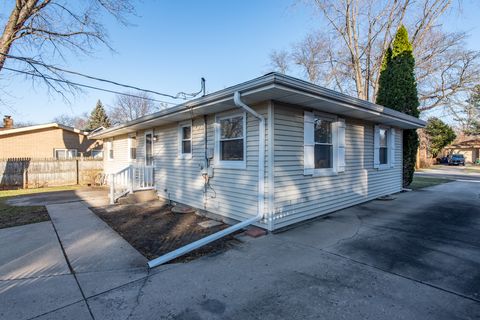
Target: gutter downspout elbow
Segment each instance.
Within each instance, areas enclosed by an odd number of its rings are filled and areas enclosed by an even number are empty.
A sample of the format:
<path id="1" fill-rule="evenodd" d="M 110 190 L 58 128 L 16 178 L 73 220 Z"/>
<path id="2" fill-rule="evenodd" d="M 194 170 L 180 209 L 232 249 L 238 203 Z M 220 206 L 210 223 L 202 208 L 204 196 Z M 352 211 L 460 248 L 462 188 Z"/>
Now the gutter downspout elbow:
<path id="1" fill-rule="evenodd" d="M 240 93 L 237 90 L 234 94 L 234 102 L 236 106 L 242 108 L 247 112 L 251 114 L 259 120 L 259 139 L 258 180 L 258 208 L 257 215 L 258 221 L 264 218 L 265 196 L 265 117 L 257 112 L 247 105 L 242 101 Z"/>

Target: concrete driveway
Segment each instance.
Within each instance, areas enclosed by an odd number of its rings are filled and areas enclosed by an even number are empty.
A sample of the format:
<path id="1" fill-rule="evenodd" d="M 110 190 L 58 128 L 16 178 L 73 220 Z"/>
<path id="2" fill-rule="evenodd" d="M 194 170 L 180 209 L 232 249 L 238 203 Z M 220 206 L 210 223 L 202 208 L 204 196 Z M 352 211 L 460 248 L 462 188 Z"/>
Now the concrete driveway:
<path id="1" fill-rule="evenodd" d="M 43 319 L 166 319 L 480 319 L 480 185 L 480 180 L 453 182 L 413 192 L 399 194 L 391 201 L 374 201 L 347 209 L 283 232 L 256 239 L 250 239 L 226 252 L 215 256 L 205 257 L 189 263 L 168 265 L 155 269 L 148 274 L 115 282 L 100 274 L 93 278 L 98 284 L 97 289 L 89 292 L 81 280 L 76 283 L 88 293 L 83 300 L 72 293 L 70 303 L 47 312 L 41 309 Z M 67 296 L 72 284 L 64 283 L 56 288 Z M 31 308 L 27 300 L 18 301 L 8 300 L 9 303 L 23 304 L 27 310 Z M 51 270 L 65 274 L 65 268 L 60 264 Z M 30 297 L 43 293 L 40 286 Z M 7 267 L 7 272 L 16 272 Z"/>

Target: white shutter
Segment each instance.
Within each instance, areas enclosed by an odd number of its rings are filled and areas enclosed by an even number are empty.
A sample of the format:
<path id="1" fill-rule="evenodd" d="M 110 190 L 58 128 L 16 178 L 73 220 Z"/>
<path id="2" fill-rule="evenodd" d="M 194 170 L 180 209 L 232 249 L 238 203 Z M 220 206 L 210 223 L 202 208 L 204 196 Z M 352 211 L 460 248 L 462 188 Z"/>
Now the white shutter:
<path id="1" fill-rule="evenodd" d="M 314 171 L 315 164 L 314 163 L 314 148 L 315 144 L 314 137 L 314 119 L 315 121 L 314 114 L 311 112 L 305 111 L 304 114 L 304 175 L 312 175 Z"/>
<path id="2" fill-rule="evenodd" d="M 180 125 L 178 125 L 177 132 L 177 156 L 178 158 L 182 158 L 183 157 L 182 150 L 182 126 Z"/>
<path id="3" fill-rule="evenodd" d="M 396 136 L 394 127 L 389 130 L 390 135 L 389 133 L 389 163 L 391 168 L 393 168 L 395 165 L 395 147 L 396 143 L 395 142 Z"/>
<path id="4" fill-rule="evenodd" d="M 380 149 L 380 133 L 379 135 L 380 127 L 376 125 L 374 127 L 374 168 L 379 168 L 380 166 L 379 147 Z"/>
<path id="5" fill-rule="evenodd" d="M 345 131 L 346 127 L 344 119 L 339 118 L 337 122 L 337 172 L 344 172 L 345 170 Z"/>

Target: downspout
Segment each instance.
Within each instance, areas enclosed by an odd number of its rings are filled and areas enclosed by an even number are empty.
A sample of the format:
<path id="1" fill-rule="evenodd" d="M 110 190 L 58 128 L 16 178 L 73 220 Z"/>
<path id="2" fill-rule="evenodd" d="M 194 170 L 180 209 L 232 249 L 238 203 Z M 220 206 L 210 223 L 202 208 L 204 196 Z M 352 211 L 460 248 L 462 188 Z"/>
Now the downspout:
<path id="1" fill-rule="evenodd" d="M 265 182 L 265 118 L 244 103 L 241 99 L 240 93 L 238 91 L 234 93 L 234 102 L 236 106 L 243 109 L 258 119 L 259 123 L 259 144 L 258 179 L 258 207 L 257 214 L 253 217 L 231 226 L 225 229 L 201 239 L 159 257 L 148 262 L 150 269 L 165 263 L 212 242 L 261 220 L 264 216 L 264 198 L 265 194 L 264 190 Z"/>

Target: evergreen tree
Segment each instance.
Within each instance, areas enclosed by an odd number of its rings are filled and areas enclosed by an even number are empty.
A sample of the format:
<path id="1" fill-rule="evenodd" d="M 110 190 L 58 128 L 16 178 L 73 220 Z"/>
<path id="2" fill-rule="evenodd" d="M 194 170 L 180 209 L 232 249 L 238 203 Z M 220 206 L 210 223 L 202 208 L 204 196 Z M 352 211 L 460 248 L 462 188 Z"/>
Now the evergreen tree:
<path id="1" fill-rule="evenodd" d="M 110 127 L 111 125 L 110 121 L 103 106 L 102 102 L 98 99 L 96 106 L 93 111 L 92 111 L 87 123 L 86 130 L 94 130 L 102 126 L 106 128 Z"/>
<path id="2" fill-rule="evenodd" d="M 441 120 L 435 117 L 433 117 L 428 119 L 427 124 L 425 128 L 425 133 L 427 134 L 429 142 L 428 147 L 429 151 L 434 158 L 438 157 L 437 156 L 444 147 L 448 145 L 456 139 L 456 135 L 453 129 Z"/>
<path id="3" fill-rule="evenodd" d="M 379 81 L 379 88 L 377 96 L 376 103 L 407 114 L 418 118 L 420 113 L 418 109 L 419 105 L 417 87 L 414 70 L 415 66 L 415 62 L 412 45 L 409 41 L 407 29 L 402 25 L 397 32 L 392 46 L 386 54 L 384 59 Z M 411 129 L 403 131 L 403 186 L 408 186 L 412 181 L 415 168 L 416 156 L 419 143 L 416 130 Z"/>

